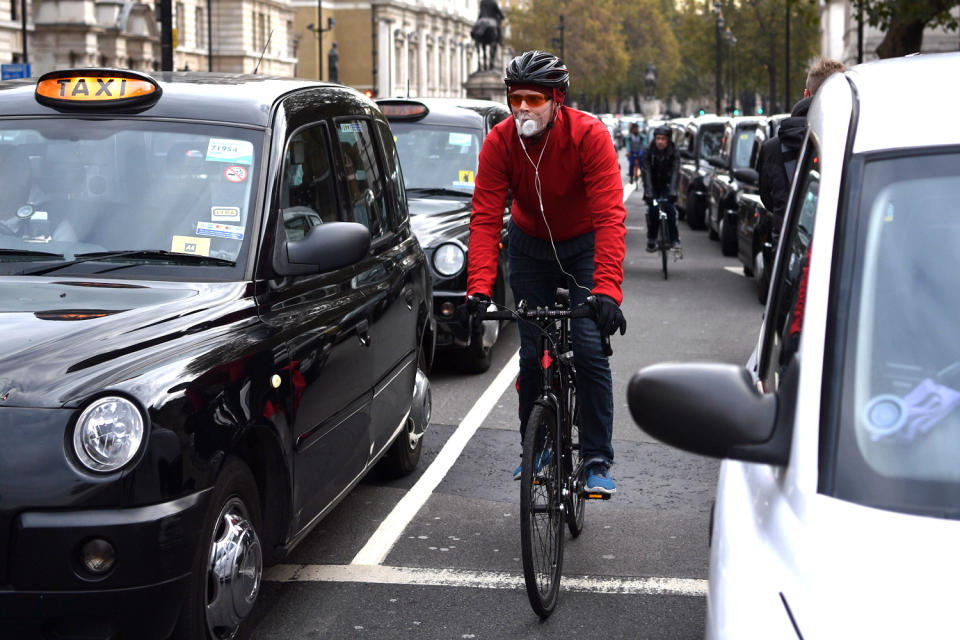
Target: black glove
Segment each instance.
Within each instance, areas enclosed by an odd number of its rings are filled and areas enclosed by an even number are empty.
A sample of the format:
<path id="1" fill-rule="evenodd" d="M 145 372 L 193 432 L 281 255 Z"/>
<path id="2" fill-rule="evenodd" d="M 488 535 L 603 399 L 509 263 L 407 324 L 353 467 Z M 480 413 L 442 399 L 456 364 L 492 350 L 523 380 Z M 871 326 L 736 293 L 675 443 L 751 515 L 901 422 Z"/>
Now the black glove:
<path id="1" fill-rule="evenodd" d="M 603 335 L 612 335 L 619 329 L 621 335 L 625 334 L 627 326 L 626 321 L 618 304 L 611 297 L 601 294 L 587 297 L 587 302 L 593 307 L 597 326 Z"/>
<path id="2" fill-rule="evenodd" d="M 461 341 L 469 343 L 475 337 L 479 336 L 483 330 L 482 323 L 477 317 L 480 311 L 487 309 L 492 300 L 489 296 L 479 293 L 469 295 L 465 303 L 457 307 L 454 314 L 453 332 L 456 338 Z"/>
<path id="3" fill-rule="evenodd" d="M 677 195 L 675 194 L 671 194 L 667 196 L 667 200 L 671 203 L 675 203 L 677 200 Z"/>

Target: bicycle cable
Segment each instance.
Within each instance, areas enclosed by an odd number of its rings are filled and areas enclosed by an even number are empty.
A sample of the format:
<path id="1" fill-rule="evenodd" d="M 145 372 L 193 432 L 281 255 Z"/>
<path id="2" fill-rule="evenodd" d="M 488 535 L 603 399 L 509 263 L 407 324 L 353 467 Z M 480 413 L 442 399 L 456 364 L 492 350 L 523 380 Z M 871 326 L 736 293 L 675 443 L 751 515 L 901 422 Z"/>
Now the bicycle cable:
<path id="1" fill-rule="evenodd" d="M 585 291 L 590 295 L 592 291 L 578 282 L 575 276 L 566 271 L 563 266 L 556 249 L 555 242 L 552 234 L 552 230 L 546 217 L 542 200 L 542 186 L 539 175 L 539 165 L 544 155 L 551 131 L 548 129 L 544 143 L 538 160 L 535 164 L 526 149 L 522 136 L 518 127 L 517 132 L 521 147 L 526 157 L 535 170 L 535 178 L 534 182 L 539 204 L 541 216 L 545 224 L 549 237 L 551 246 L 556 260 L 561 272 L 569 278 L 575 286 Z M 559 116 L 559 107 L 553 119 L 556 120 Z"/>

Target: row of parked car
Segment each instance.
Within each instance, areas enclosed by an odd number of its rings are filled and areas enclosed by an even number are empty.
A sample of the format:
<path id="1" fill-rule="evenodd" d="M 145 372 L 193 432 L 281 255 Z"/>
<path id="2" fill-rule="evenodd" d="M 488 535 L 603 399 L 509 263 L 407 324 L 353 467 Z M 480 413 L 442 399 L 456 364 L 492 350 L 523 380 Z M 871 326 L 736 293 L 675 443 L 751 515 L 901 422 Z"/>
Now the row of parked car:
<path id="1" fill-rule="evenodd" d="M 718 240 L 723 255 L 738 256 L 743 265 L 745 275 L 756 277 L 759 300 L 764 303 L 769 286 L 769 270 L 773 253 L 775 233 L 772 214 L 763 205 L 759 197 L 756 165 L 760 147 L 767 140 L 776 135 L 779 125 L 790 114 L 778 114 L 768 117 L 720 117 L 713 115 L 667 121 L 681 157 L 677 208 L 692 229 L 706 229 L 711 239 Z"/>

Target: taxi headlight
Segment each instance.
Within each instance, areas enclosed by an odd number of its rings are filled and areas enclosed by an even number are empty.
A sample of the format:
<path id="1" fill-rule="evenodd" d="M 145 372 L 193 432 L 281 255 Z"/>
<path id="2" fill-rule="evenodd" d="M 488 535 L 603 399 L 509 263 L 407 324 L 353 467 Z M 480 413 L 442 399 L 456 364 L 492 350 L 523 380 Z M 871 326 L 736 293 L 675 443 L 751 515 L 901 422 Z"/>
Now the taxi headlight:
<path id="1" fill-rule="evenodd" d="M 456 275 L 463 269 L 466 259 L 466 255 L 463 249 L 459 245 L 451 243 L 447 243 L 438 247 L 433 255 L 433 267 L 441 276 L 450 277 Z"/>
<path id="2" fill-rule="evenodd" d="M 137 453 L 143 440 L 144 428 L 144 419 L 138 407 L 128 400 L 117 396 L 102 397 L 93 402 L 82 412 L 74 428 L 73 439 L 74 451 L 82 464 L 90 470 L 100 472 L 108 472 L 116 470 L 127 464 Z"/>

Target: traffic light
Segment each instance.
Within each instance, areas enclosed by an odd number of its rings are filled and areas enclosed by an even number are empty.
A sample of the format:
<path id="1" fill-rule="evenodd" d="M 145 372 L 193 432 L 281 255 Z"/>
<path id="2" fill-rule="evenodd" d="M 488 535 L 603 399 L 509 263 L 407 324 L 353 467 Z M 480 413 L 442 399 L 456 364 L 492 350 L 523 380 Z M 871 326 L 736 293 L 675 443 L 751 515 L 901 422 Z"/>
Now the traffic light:
<path id="1" fill-rule="evenodd" d="M 733 112 L 734 117 L 735 116 L 739 116 L 740 114 L 740 110 L 736 108 L 735 108 Z"/>
<path id="2" fill-rule="evenodd" d="M 364 93 L 368 98 L 372 99 L 374 94 L 372 90 L 368 89 L 369 90 L 365 90 Z"/>
<path id="3" fill-rule="evenodd" d="M 757 114 L 759 115 L 763 115 L 764 111 L 762 107 L 763 106 L 758 106 L 757 109 Z"/>
<path id="4" fill-rule="evenodd" d="M 699 108 L 699 115 L 701 116 L 705 115 L 705 110 L 701 108 L 700 110 Z"/>

